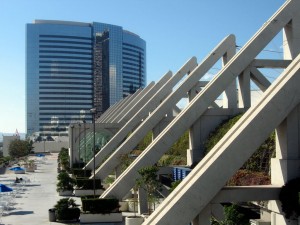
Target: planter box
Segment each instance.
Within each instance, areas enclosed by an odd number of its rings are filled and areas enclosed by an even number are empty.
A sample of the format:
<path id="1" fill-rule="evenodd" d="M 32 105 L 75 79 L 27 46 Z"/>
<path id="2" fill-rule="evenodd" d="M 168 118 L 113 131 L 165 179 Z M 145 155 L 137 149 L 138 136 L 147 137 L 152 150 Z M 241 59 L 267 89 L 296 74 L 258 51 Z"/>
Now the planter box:
<path id="1" fill-rule="evenodd" d="M 18 171 L 14 171 L 15 174 L 25 174 L 25 170 L 20 170 Z"/>
<path id="2" fill-rule="evenodd" d="M 110 222 L 122 222 L 122 213 L 118 213 L 102 214 L 95 214 L 85 213 L 81 213 L 80 216 L 80 223 L 93 223 Z"/>
<path id="3" fill-rule="evenodd" d="M 71 190 L 64 190 L 66 191 L 61 191 L 59 192 L 59 196 L 69 196 L 73 195 L 73 191 Z"/>
<path id="4" fill-rule="evenodd" d="M 77 197 L 79 197 L 87 195 L 92 195 L 94 194 L 94 190 L 85 190 L 75 189 L 74 191 L 74 195 Z M 102 194 L 104 190 L 100 189 L 96 189 L 98 190 L 95 190 L 96 195 L 100 195 Z"/>
<path id="5" fill-rule="evenodd" d="M 143 223 L 144 219 L 143 217 L 126 217 L 125 220 L 125 225 L 141 225 Z"/>
<path id="6" fill-rule="evenodd" d="M 135 201 L 132 199 L 127 199 L 126 201 L 128 204 L 128 211 L 130 212 L 134 212 L 134 208 L 136 213 L 138 210 L 139 204 L 138 206 L 138 201 L 137 200 Z"/>
<path id="7" fill-rule="evenodd" d="M 127 212 L 128 210 L 128 202 L 126 201 L 121 201 L 119 202 L 120 208 L 118 209 L 122 212 Z"/>

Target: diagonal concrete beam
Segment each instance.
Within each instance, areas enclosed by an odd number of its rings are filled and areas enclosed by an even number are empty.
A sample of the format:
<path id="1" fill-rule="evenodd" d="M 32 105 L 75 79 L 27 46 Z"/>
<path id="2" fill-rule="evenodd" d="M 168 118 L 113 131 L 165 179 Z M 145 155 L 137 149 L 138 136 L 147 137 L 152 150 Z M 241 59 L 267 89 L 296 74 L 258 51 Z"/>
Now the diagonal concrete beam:
<path id="1" fill-rule="evenodd" d="M 120 164 L 119 159 L 122 154 L 129 153 L 149 131 L 155 127 L 163 118 L 166 114 L 170 108 L 174 107 L 179 100 L 186 95 L 186 94 L 196 83 L 197 85 L 199 81 L 218 60 L 230 49 L 235 48 L 235 38 L 232 34 L 223 40 L 204 60 L 201 64 L 194 69 L 178 87 L 178 88 L 167 97 L 162 104 L 158 106 L 156 110 L 152 112 L 150 116 L 144 120 L 142 124 L 122 143 L 119 147 L 99 168 L 96 172 L 97 176 L 103 179 L 115 168 Z M 177 82 L 179 81 L 183 74 L 189 70 L 182 71 L 180 68 L 179 73 L 181 76 L 177 78 Z M 172 85 L 175 86 L 176 82 Z"/>
<path id="2" fill-rule="evenodd" d="M 300 90 L 298 87 L 300 80 L 300 54 L 283 73 L 268 89 L 264 94 L 260 102 L 255 106 L 249 109 L 243 116 L 205 157 L 170 195 L 165 200 L 160 206 L 147 220 L 143 225 L 158 224 L 156 225 L 179 224 L 183 224 L 187 223 L 197 216 L 198 212 L 203 210 L 222 188 L 226 182 L 243 164 L 255 151 L 259 146 L 268 136 L 286 117 L 300 102 Z M 186 217 L 175 216 L 179 213 L 183 213 Z M 187 209 L 187 205 L 192 206 Z M 222 170 L 219 168 L 227 168 Z M 240 147 L 247 146 L 247 148 Z"/>
<path id="3" fill-rule="evenodd" d="M 127 122 L 119 131 L 116 135 L 113 136 L 110 140 L 97 154 L 95 158 L 95 165 L 99 165 L 102 160 L 115 149 L 134 128 L 136 126 L 148 115 L 149 111 L 153 110 L 165 97 L 164 92 L 158 92 L 168 81 L 172 77 L 172 73 L 173 72 L 169 71 L 153 86 L 149 88 L 145 88 L 146 90 L 144 91 L 142 96 L 139 95 L 133 100 L 135 104 L 126 112 L 125 116 L 122 117 L 119 122 L 124 120 L 125 121 L 131 118 L 130 121 L 134 121 L 131 123 Z M 85 168 L 93 169 L 93 158 L 86 164 Z M 163 90 L 169 92 L 172 90 L 167 88 Z M 152 96 L 157 96 L 154 100 Z M 115 122 L 114 118 L 111 122 Z"/>
<path id="4" fill-rule="evenodd" d="M 245 45 L 225 66 L 211 82 L 191 101 L 190 105 L 183 110 L 147 148 L 121 175 L 102 195 L 101 197 L 114 196 L 121 199 L 131 188 L 134 184 L 135 179 L 138 175 L 137 172 L 139 168 L 156 163 L 159 159 L 184 132 L 206 111 L 209 106 L 233 81 L 244 70 L 261 51 L 286 24 L 291 20 L 293 15 L 298 13 L 299 5 L 300 1 L 295 0 L 293 1 L 287 1 L 270 19 Z M 173 224 L 162 218 L 160 216 L 158 220 L 147 220 L 145 224 L 159 224 L 155 222 L 156 221 L 163 225 Z M 174 207 L 174 203 L 168 207 L 163 204 L 171 213 L 174 216 L 173 212 L 170 207 Z M 194 217 L 190 218 L 190 222 L 196 215 L 193 209 L 187 214 L 193 214 Z M 183 224 L 187 221 L 183 218 L 185 222 L 176 224 Z M 172 221 L 169 216 L 167 218 Z M 153 213 L 157 216 L 159 214 Z"/>

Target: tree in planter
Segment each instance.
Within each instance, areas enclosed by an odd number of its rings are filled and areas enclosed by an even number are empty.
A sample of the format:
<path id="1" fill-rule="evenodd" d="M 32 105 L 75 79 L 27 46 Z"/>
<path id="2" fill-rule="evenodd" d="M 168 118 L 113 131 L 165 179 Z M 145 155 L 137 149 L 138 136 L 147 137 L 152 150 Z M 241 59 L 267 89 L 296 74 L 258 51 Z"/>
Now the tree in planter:
<path id="1" fill-rule="evenodd" d="M 63 170 L 65 170 L 69 171 L 70 167 L 69 159 L 68 150 L 69 149 L 64 148 L 62 148 L 61 151 L 60 151 L 58 156 L 59 162 Z"/>
<path id="2" fill-rule="evenodd" d="M 75 220 L 79 221 L 80 213 L 80 208 L 79 210 L 78 205 L 75 204 L 75 200 L 71 198 L 63 198 L 59 200 L 58 200 L 56 205 L 54 206 L 55 210 L 56 219 L 61 220 Z"/>
<path id="3" fill-rule="evenodd" d="M 140 176 L 141 177 L 136 180 L 137 187 L 143 188 L 147 193 L 148 211 L 149 215 L 150 214 L 151 208 L 151 203 L 153 203 L 155 209 L 155 203 L 157 199 L 157 191 L 161 186 L 161 185 L 157 177 L 157 173 L 159 169 L 157 166 L 149 166 L 147 167 L 141 168 L 138 172 Z"/>
<path id="4" fill-rule="evenodd" d="M 60 192 L 69 190 L 73 191 L 75 182 L 76 181 L 72 178 L 71 178 L 67 172 L 60 172 L 57 177 L 58 182 L 57 183 L 57 192 Z"/>

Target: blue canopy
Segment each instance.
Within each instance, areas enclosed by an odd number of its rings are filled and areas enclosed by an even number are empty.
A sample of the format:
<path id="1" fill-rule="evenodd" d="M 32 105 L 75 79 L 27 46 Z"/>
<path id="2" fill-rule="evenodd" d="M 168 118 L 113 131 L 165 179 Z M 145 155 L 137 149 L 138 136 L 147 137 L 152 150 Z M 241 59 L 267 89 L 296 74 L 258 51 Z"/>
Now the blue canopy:
<path id="1" fill-rule="evenodd" d="M 45 154 L 36 154 L 37 157 L 45 157 Z"/>
<path id="2" fill-rule="evenodd" d="M 26 170 L 22 168 L 18 166 L 19 167 L 14 167 L 9 169 L 9 170 L 13 171 L 17 171 Z"/>
<path id="3" fill-rule="evenodd" d="M 0 192 L 9 192 L 13 191 L 13 189 L 3 184 L 0 184 Z"/>

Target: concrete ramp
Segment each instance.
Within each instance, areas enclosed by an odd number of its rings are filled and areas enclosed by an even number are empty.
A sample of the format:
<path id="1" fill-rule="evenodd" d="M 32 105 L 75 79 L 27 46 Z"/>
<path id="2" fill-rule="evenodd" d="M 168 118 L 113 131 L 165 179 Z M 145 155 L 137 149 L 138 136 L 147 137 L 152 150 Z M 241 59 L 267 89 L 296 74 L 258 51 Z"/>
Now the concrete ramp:
<path id="1" fill-rule="evenodd" d="M 292 20 L 293 16 L 299 13 L 300 4 L 300 0 L 290 0 L 285 3 L 263 26 L 225 66 L 216 76 L 190 103 L 157 137 L 143 152 L 121 175 L 103 194 L 101 197 L 114 196 L 121 199 L 131 188 L 134 185 L 135 179 L 138 175 L 137 170 L 146 166 L 152 165 L 157 162 L 160 158 L 184 132 L 192 126 L 207 109 L 210 105 L 251 63 L 255 58 L 280 31 L 286 25 Z M 205 193 L 211 189 L 217 183 L 218 188 L 226 183 L 224 181 L 219 184 L 215 177 L 213 179 L 209 176 L 204 178 L 206 185 L 206 190 L 194 190 L 190 193 Z M 183 207 L 181 213 L 177 212 L 178 216 L 182 215 L 183 210 L 193 212 L 199 209 L 199 202 L 203 201 L 200 199 L 194 198 L 198 203 L 194 205 L 189 202 L 182 205 L 177 203 L 176 207 Z M 186 220 L 183 218 L 175 222 L 169 218 L 166 220 L 160 217 L 159 222 L 147 223 L 148 224 L 160 224 L 164 225 L 171 224 L 185 224 Z M 235 155 L 230 155 L 231 159 L 226 162 L 227 167 L 233 167 L 236 169 L 235 165 L 231 165 L 231 161 L 235 162 L 235 158 L 239 158 L 240 152 Z M 242 135 L 245 141 L 252 142 L 249 137 Z M 238 146 L 239 150 L 248 145 L 245 143 Z M 203 171 L 209 168 L 212 164 L 205 164 Z M 266 121 L 272 116 L 264 114 Z M 217 168 L 221 171 L 226 169 L 217 165 Z M 173 204 L 168 206 L 163 204 L 167 208 L 175 207 Z M 257 128 L 252 134 L 261 131 Z M 283 108 L 279 105 L 277 105 L 278 109 Z M 275 124 L 270 130 L 276 128 Z M 190 216 L 187 221 L 192 221 Z M 251 154 L 245 154 L 248 158 Z M 260 123 L 264 122 L 262 117 Z M 204 206 L 208 202 L 203 202 Z M 183 223 L 178 221 L 184 220 Z M 158 215 L 155 211 L 154 215 Z M 175 218 L 174 214 L 171 215 Z M 262 139 L 260 143 L 264 140 Z M 202 207 L 202 203 L 200 205 Z"/>

